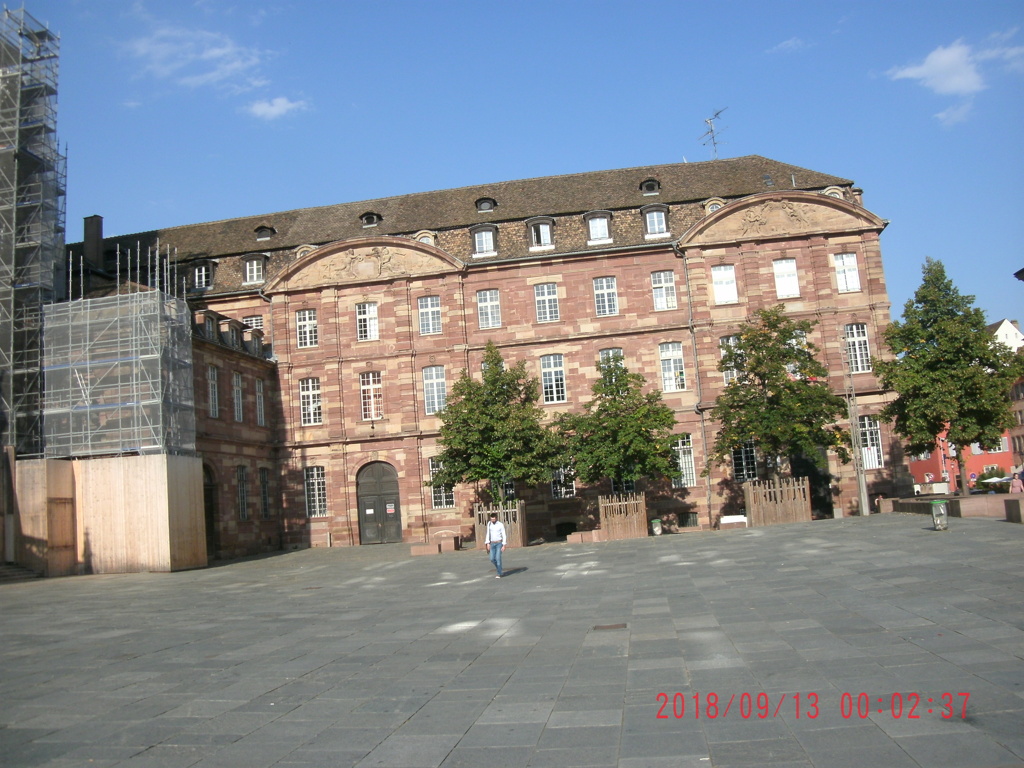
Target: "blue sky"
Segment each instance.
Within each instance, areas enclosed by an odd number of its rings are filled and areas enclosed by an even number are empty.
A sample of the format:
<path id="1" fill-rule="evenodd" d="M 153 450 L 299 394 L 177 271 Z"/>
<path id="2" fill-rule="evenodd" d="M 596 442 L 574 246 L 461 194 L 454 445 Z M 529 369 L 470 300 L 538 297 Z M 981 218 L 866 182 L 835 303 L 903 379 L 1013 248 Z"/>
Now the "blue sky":
<path id="1" fill-rule="evenodd" d="M 852 179 L 865 190 L 865 206 L 891 223 L 882 237 L 887 282 L 896 317 L 919 284 L 925 256 L 942 260 L 961 293 L 972 294 L 991 322 L 1006 317 L 1024 322 L 1024 285 L 1011 275 L 1024 266 L 1024 10 L 1022 2 L 671 2 L 559 2 L 194 0 L 26 0 L 26 10 L 61 34 L 59 139 L 68 146 L 68 241 L 81 240 L 81 217 L 100 213 L 110 234 L 495 181 L 712 158 L 701 141 L 706 119 L 721 108 L 719 157 L 755 154 Z"/>

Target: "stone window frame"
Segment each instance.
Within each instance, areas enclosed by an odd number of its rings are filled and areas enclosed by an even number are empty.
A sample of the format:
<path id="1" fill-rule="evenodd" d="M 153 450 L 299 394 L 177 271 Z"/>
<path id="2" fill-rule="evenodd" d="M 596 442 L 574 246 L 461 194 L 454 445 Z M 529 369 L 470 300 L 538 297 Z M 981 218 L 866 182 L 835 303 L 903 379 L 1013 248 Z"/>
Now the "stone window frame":
<path id="1" fill-rule="evenodd" d="M 300 426 L 319 426 L 324 424 L 321 379 L 316 375 L 299 379 L 299 386 Z"/>

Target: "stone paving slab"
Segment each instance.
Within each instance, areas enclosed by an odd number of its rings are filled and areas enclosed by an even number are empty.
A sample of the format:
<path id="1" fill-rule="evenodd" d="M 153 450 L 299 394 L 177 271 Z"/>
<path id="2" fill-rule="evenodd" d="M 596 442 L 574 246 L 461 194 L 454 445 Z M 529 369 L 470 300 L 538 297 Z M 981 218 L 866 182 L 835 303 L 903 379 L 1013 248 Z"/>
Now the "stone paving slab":
<path id="1" fill-rule="evenodd" d="M 406 545 L 310 550 L 233 562 L 186 573 L 111 575 L 0 583 L 0 763 L 6 768 L 128 766 L 133 768 L 506 767 L 679 768 L 835 768 L 874 765 L 914 768 L 994 768 L 1024 764 L 1024 527 L 993 520 L 958 519 L 942 534 L 916 515 L 889 515 L 594 544 L 548 545 L 509 551 L 506 579 L 496 580 L 482 551 L 412 558 Z"/>

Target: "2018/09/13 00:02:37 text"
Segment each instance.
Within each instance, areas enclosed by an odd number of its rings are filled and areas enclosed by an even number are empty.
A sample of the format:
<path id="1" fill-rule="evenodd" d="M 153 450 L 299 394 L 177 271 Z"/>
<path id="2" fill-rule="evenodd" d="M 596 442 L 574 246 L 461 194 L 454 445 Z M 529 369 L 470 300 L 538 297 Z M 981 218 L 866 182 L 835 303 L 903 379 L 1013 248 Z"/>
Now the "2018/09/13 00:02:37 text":
<path id="1" fill-rule="evenodd" d="M 775 697 L 764 692 L 731 694 L 728 699 L 714 692 L 685 694 L 678 691 L 673 694 L 659 692 L 655 697 L 659 705 L 657 719 L 682 719 L 688 717 L 714 719 L 737 715 L 742 719 L 766 719 L 791 714 L 796 718 L 816 719 L 824 709 L 817 692 L 786 694 Z M 924 715 L 938 714 L 943 719 L 966 718 L 967 706 L 970 694 L 943 692 L 934 698 L 915 693 L 897 693 L 873 697 L 865 692 L 856 693 L 844 692 L 839 697 L 839 715 L 845 719 L 867 719 L 871 714 L 888 715 L 895 719 L 919 719 Z"/>

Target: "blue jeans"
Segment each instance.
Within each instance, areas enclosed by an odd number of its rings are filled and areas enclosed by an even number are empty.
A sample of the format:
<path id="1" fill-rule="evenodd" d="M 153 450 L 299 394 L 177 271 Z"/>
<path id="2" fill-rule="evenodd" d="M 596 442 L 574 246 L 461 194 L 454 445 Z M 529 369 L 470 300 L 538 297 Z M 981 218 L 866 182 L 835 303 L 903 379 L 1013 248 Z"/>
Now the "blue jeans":
<path id="1" fill-rule="evenodd" d="M 494 564 L 497 574 L 499 577 L 503 575 L 502 566 L 502 546 L 500 542 L 490 544 L 489 559 Z"/>

